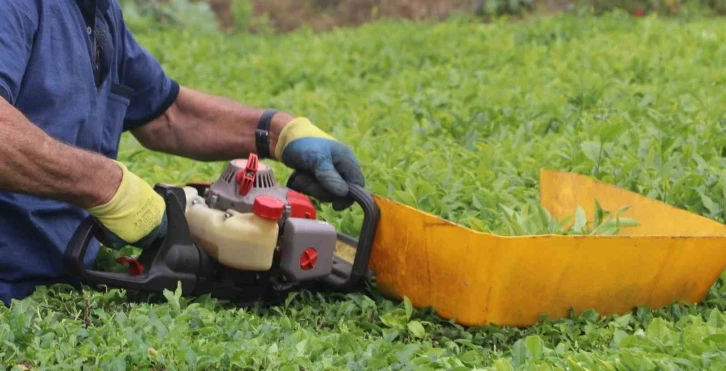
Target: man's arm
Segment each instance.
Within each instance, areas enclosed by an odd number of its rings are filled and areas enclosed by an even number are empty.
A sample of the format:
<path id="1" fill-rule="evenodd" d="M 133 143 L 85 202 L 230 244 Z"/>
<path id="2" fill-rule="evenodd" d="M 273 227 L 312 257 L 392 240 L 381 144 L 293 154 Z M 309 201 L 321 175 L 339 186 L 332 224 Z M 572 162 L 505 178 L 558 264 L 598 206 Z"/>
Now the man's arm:
<path id="1" fill-rule="evenodd" d="M 152 55 L 137 43 L 131 32 L 123 26 L 125 32 L 122 84 L 134 90 L 125 119 L 124 130 L 130 131 L 146 148 L 202 161 L 229 160 L 236 158 L 246 158 L 251 153 L 257 153 L 255 135 L 257 124 L 264 110 L 248 107 L 229 99 L 202 93 L 180 86 L 168 76 Z M 347 147 L 303 117 L 297 117 L 284 113 L 277 113 L 272 119 L 269 136 L 269 151 L 274 158 L 294 170 L 289 186 L 293 189 L 311 196 L 323 202 L 331 201 L 335 210 L 343 210 L 354 202 L 349 196 L 349 183 L 365 187 L 365 180 L 357 160 L 351 149 Z"/>
<path id="2" fill-rule="evenodd" d="M 4 138 L 4 143 L 0 148 L 0 190 L 31 195 L 61 201 L 84 209 L 97 218 L 106 229 L 106 242 L 117 248 L 130 244 L 141 247 L 147 246 L 156 238 L 165 234 L 164 201 L 153 189 L 140 178 L 115 161 L 104 156 L 68 145 L 52 138 L 32 123 L 27 118 L 0 96 L 0 138 Z"/>
<path id="3" fill-rule="evenodd" d="M 121 169 L 111 160 L 101 155 L 86 151 L 63 143 L 52 138 L 32 123 L 20 112 L 0 96 L 0 136 L 4 143 L 0 147 L 0 190 L 34 195 L 62 201 L 85 209 L 105 203 L 112 198 L 121 181 Z"/>
<path id="4" fill-rule="evenodd" d="M 248 157 L 249 153 L 256 153 L 255 131 L 263 110 L 249 107 L 226 98 L 213 96 L 181 87 L 177 99 L 162 115 L 145 125 L 139 126 L 131 130 L 142 145 L 149 149 L 199 160 L 225 160 Z M 294 170 L 290 187 L 324 202 L 333 202 L 334 209 L 342 210 L 352 205 L 353 200 L 348 197 L 349 190 L 348 183 L 364 186 L 365 180 L 357 160 L 351 150 L 317 127 L 304 117 L 294 117 L 286 113 L 277 113 L 273 117 L 270 127 L 269 150 L 274 159 L 283 163 Z"/>
<path id="5" fill-rule="evenodd" d="M 149 149 L 203 161 L 214 161 L 248 157 L 250 153 L 256 153 L 255 131 L 263 110 L 246 106 L 231 99 L 210 95 L 184 87 L 180 87 L 179 95 L 171 107 L 156 119 L 131 131 L 143 146 Z M 269 147 L 273 155 L 281 129 L 295 117 L 289 114 L 280 112 L 275 114 L 271 122 Z"/>

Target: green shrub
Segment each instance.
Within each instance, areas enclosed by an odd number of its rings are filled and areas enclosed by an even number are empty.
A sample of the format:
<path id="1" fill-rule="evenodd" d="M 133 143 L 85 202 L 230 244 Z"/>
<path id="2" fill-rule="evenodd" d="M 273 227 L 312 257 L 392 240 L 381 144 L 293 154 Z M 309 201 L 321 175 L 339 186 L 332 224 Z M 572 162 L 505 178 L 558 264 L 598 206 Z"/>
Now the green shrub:
<path id="1" fill-rule="evenodd" d="M 495 16 L 513 14 L 520 14 L 533 9 L 539 1 L 537 0 L 475 0 L 475 6 L 477 15 Z"/>
<path id="2" fill-rule="evenodd" d="M 176 0 L 118 0 L 124 13 L 125 22 L 135 29 L 145 30 L 174 27 L 175 28 L 188 28 L 193 29 L 198 32 L 217 32 L 219 28 L 215 15 L 208 3 L 204 1 Z"/>
<path id="3" fill-rule="evenodd" d="M 253 9 L 252 3 L 248 0 L 232 0 L 231 7 L 232 14 L 234 19 L 235 30 L 240 31 L 247 31 L 251 24 Z"/>
<path id="4" fill-rule="evenodd" d="M 663 15 L 674 15 L 698 13 L 704 13 L 721 14 L 726 12 L 726 0 L 574 0 L 573 3 L 578 6 L 587 8 L 597 15 L 616 10 L 625 11 L 631 14 L 647 14 L 651 13 Z"/>

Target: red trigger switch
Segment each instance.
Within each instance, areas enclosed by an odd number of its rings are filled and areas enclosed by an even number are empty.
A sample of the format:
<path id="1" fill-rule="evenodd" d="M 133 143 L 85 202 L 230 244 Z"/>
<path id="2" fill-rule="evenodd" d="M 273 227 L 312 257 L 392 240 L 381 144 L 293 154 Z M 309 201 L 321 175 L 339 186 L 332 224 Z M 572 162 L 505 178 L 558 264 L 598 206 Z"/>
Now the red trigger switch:
<path id="1" fill-rule="evenodd" d="M 129 272 L 131 276 L 138 276 L 144 272 L 144 268 L 142 264 L 137 260 L 133 258 L 129 257 L 120 257 L 115 260 L 121 264 L 129 263 Z"/>
<path id="2" fill-rule="evenodd" d="M 246 165 L 245 169 L 238 172 L 235 176 L 235 178 L 239 186 L 239 195 L 247 195 L 252 188 L 255 180 L 258 168 L 258 158 L 256 154 L 250 154 L 248 159 Z"/>
<path id="3" fill-rule="evenodd" d="M 306 271 L 312 269 L 315 265 L 317 261 L 318 255 L 315 249 L 311 247 L 306 249 L 302 254 L 300 260 L 300 265 L 301 269 L 306 270 Z"/>

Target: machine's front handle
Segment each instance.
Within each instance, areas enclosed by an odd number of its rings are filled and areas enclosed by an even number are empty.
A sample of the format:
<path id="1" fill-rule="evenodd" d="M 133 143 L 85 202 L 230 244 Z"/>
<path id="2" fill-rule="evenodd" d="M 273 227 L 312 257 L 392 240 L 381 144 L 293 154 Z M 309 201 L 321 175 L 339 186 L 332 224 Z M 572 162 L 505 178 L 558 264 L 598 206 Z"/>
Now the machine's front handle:
<path id="1" fill-rule="evenodd" d="M 137 276 L 132 276 L 127 273 L 120 273 L 106 272 L 89 269 L 86 269 L 84 262 L 89 244 L 94 237 L 100 241 L 103 241 L 103 228 L 96 218 L 89 216 L 80 225 L 72 237 L 64 256 L 66 273 L 72 276 L 80 278 L 84 283 L 93 284 L 103 284 L 112 287 L 117 287 L 138 290 L 143 288 L 143 285 L 147 283 L 148 275 L 144 273 Z M 150 248 L 158 250 L 157 245 Z"/>
<path id="2" fill-rule="evenodd" d="M 86 284 L 101 284 L 119 288 L 142 291 L 160 291 L 164 289 L 174 289 L 178 281 L 182 281 L 184 292 L 193 290 L 197 279 L 195 275 L 208 265 L 208 261 L 190 238 L 184 212 L 185 200 L 183 190 L 172 186 L 158 185 L 154 188 L 165 199 L 168 224 L 168 232 L 164 239 L 156 241 L 142 252 L 139 260 L 146 270 L 137 275 L 108 272 L 86 269 L 84 262 L 89 243 L 94 237 L 103 242 L 103 227 L 98 220 L 91 216 L 84 220 L 73 235 L 64 256 L 64 260 L 66 273 L 73 277 L 78 277 Z"/>
<path id="3" fill-rule="evenodd" d="M 333 268 L 332 274 L 324 279 L 326 283 L 338 291 L 346 291 L 355 290 L 368 274 L 369 261 L 380 217 L 380 212 L 378 206 L 370 193 L 360 186 L 353 184 L 349 184 L 349 195 L 362 209 L 364 213 L 364 217 L 359 238 L 357 243 L 355 257 L 352 265 L 349 270 L 347 264 Z"/>

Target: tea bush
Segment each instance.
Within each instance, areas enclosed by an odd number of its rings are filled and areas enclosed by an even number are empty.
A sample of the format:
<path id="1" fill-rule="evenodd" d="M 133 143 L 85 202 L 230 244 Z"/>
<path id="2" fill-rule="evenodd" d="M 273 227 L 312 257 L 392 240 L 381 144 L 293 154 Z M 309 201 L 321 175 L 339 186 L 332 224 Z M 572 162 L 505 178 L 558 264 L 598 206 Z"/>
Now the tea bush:
<path id="1" fill-rule="evenodd" d="M 618 10 L 627 12 L 631 14 L 637 14 L 642 11 L 641 15 L 649 13 L 656 13 L 662 15 L 670 15 L 699 13 L 722 14 L 726 11 L 726 1 L 722 0 L 616 0 L 574 0 L 573 2 L 576 6 L 586 8 L 597 14 Z"/>
<path id="2" fill-rule="evenodd" d="M 160 32 L 137 28 L 137 36 L 181 84 L 257 106 L 278 108 L 305 115 L 353 148 L 367 177 L 369 190 L 480 230 L 506 232 L 510 228 L 503 207 L 522 213 L 524 206 L 537 201 L 539 168 L 578 172 L 723 222 L 726 205 L 725 100 L 726 24 L 716 18 L 635 18 L 616 12 L 599 18 L 567 15 L 516 23 L 497 22 L 486 24 L 452 21 L 439 24 L 386 21 L 324 34 L 302 32 L 262 38 L 181 30 Z M 654 311 L 643 307 L 618 316 L 601 316 L 591 311 L 521 329 L 493 325 L 467 329 L 439 319 L 431 312 L 381 298 L 374 289 L 350 295 L 320 295 L 303 292 L 275 308 L 233 308 L 206 297 L 190 300 L 166 291 L 160 303 L 130 303 L 120 290 L 74 292 L 62 287 L 41 288 L 31 297 L 0 310 L 0 364 L 9 369 L 234 369 L 307 370 L 340 369 L 494 370 L 531 369 L 586 370 L 723 369 L 726 362 L 726 289 L 720 279 L 701 305 L 674 304 Z M 150 152 L 126 134 L 119 159 L 151 183 L 215 180 L 224 164 L 198 162 Z M 354 210 L 338 213 L 324 205 L 322 216 L 345 231 L 354 233 L 361 216 Z M 276 176 L 283 183 L 290 171 L 275 163 Z"/>

